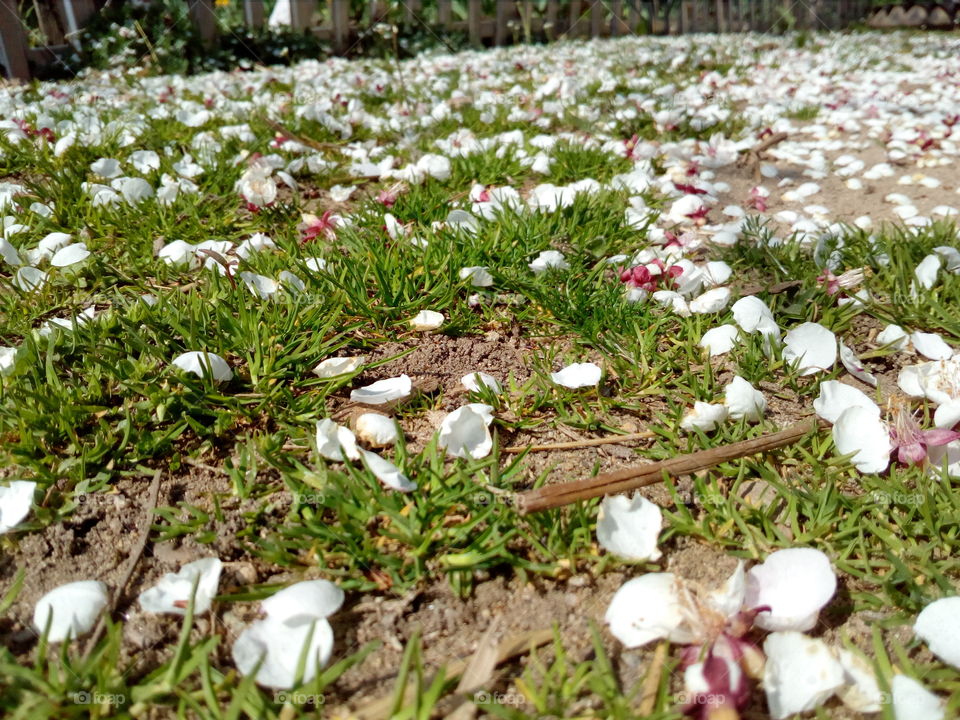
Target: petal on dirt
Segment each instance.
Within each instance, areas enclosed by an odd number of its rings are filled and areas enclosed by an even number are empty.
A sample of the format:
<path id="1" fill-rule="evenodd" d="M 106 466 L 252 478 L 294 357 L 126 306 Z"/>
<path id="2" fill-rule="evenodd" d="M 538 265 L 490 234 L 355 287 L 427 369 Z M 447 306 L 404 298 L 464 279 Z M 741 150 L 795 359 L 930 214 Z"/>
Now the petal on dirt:
<path id="1" fill-rule="evenodd" d="M 631 561 L 639 561 L 658 560 L 661 554 L 657 547 L 657 541 L 662 525 L 662 513 L 659 507 L 636 492 L 632 497 L 621 495 L 606 497 L 601 504 L 596 529 L 597 538 L 600 545 L 613 554 Z"/>

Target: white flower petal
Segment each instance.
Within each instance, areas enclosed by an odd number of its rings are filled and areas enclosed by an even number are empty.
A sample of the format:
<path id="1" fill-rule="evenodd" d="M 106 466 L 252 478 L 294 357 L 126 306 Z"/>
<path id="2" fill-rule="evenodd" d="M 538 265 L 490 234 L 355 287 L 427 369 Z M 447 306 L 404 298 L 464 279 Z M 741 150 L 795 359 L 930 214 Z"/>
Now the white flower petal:
<path id="1" fill-rule="evenodd" d="M 20 289 L 25 292 L 39 291 L 46 284 L 48 277 L 47 273 L 31 266 L 21 266 L 15 274 L 14 281 L 15 285 Z"/>
<path id="2" fill-rule="evenodd" d="M 600 367 L 594 363 L 588 362 L 586 363 L 575 363 L 567 366 L 557 372 L 551 374 L 550 376 L 553 382 L 568 388 L 575 389 L 585 387 L 595 386 L 600 382 L 602 371 Z"/>
<path id="3" fill-rule="evenodd" d="M 837 353 L 837 341 L 833 332 L 817 323 L 806 322 L 787 332 L 784 338 L 783 358 L 788 364 L 797 368 L 801 375 L 810 375 L 830 368 L 835 364 Z"/>
<path id="4" fill-rule="evenodd" d="M 875 673 L 871 665 L 859 655 L 845 649 L 839 649 L 836 654 L 839 662 L 844 671 L 844 687 L 836 694 L 846 706 L 856 712 L 865 713 L 880 712 L 884 699 L 884 695 L 880 689 Z"/>
<path id="5" fill-rule="evenodd" d="M 693 408 L 685 414 L 680 423 L 681 429 L 688 431 L 699 429 L 708 432 L 715 430 L 718 424 L 724 421 L 729 414 L 728 408 L 722 404 L 712 404 L 700 401 L 696 401 Z"/>
<path id="6" fill-rule="evenodd" d="M 543 273 L 549 269 L 566 270 L 570 267 L 564 257 L 563 253 L 555 250 L 546 250 L 539 253 L 538 257 L 531 262 L 528 266 L 535 274 Z"/>
<path id="7" fill-rule="evenodd" d="M 878 382 L 876 376 L 866 370 L 852 349 L 840 340 L 839 345 L 839 354 L 841 362 L 846 370 L 855 377 L 865 383 L 877 388 Z"/>
<path id="8" fill-rule="evenodd" d="M 960 423 L 960 400 L 953 400 L 939 405 L 936 409 L 934 415 L 934 427 L 941 428 L 952 429 Z"/>
<path id="9" fill-rule="evenodd" d="M 256 682 L 261 686 L 279 689 L 291 689 L 297 681 L 297 670 L 301 657 L 306 654 L 301 682 L 309 682 L 314 678 L 319 668 L 327 664 L 332 654 L 334 640 L 332 628 L 326 619 L 308 618 L 287 622 L 269 618 L 255 622 L 242 632 L 233 645 L 232 652 L 234 663 L 241 674 L 248 675 L 262 662 L 256 675 Z"/>
<path id="10" fill-rule="evenodd" d="M 817 416 L 834 424 L 843 412 L 852 407 L 860 407 L 869 410 L 873 416 L 879 419 L 881 412 L 879 406 L 859 389 L 835 380 L 831 380 L 820 383 L 820 394 L 814 401 L 813 405 Z"/>
<path id="11" fill-rule="evenodd" d="M 905 350 L 909 343 L 909 336 L 903 328 L 897 325 L 889 324 L 877 335 L 876 341 L 883 346 L 889 345 L 896 350 Z"/>
<path id="12" fill-rule="evenodd" d="M 336 584 L 325 580 L 314 580 L 295 583 L 279 591 L 262 601 L 261 607 L 270 619 L 286 622 L 294 621 L 305 618 L 324 619 L 339 610 L 344 600 L 344 593 Z"/>
<path id="13" fill-rule="evenodd" d="M 844 670 L 823 641 L 806 637 L 798 632 L 775 632 L 765 639 L 763 647 L 766 658 L 763 681 L 771 716 L 776 720 L 781 720 L 795 714 L 811 711 L 821 705 L 844 685 Z"/>
<path id="14" fill-rule="evenodd" d="M 731 382 L 725 387 L 725 397 L 724 404 L 729 411 L 729 416 L 734 420 L 744 419 L 750 422 L 758 422 L 766 411 L 767 403 L 762 393 L 754 388 L 749 382 L 739 376 L 735 376 Z"/>
<path id="15" fill-rule="evenodd" d="M 928 646 L 933 653 L 944 662 L 960 670 L 960 596 L 952 596 L 939 599 L 926 606 L 917 617 L 914 626 L 914 631 Z"/>
<path id="16" fill-rule="evenodd" d="M 746 582 L 745 563 L 741 560 L 734 571 L 721 587 L 708 593 L 705 598 L 707 603 L 715 610 L 728 618 L 733 617 L 743 608 L 746 591 Z"/>
<path id="17" fill-rule="evenodd" d="M 351 391 L 351 401 L 366 404 L 381 404 L 405 398 L 411 394 L 412 388 L 412 382 L 409 376 L 403 375 L 378 381 L 371 384 Z"/>
<path id="18" fill-rule="evenodd" d="M 605 614 L 605 621 L 610 627 L 611 633 L 628 648 L 637 648 L 659 639 L 669 639 L 673 642 L 681 643 L 693 641 L 693 635 L 683 628 L 684 622 L 683 604 L 679 582 L 672 573 L 649 573 L 628 581 L 616 592 Z"/>
<path id="19" fill-rule="evenodd" d="M 417 489 L 417 484 L 408 479 L 395 464 L 372 452 L 360 449 L 360 454 L 363 461 L 373 475 L 388 487 L 401 492 L 409 492 Z"/>
<path id="20" fill-rule="evenodd" d="M 662 555 L 657 548 L 657 541 L 662 525 L 662 513 L 659 507 L 636 492 L 631 498 L 622 495 L 606 497 L 601 504 L 596 529 L 597 538 L 600 545 L 610 552 L 627 560 L 640 561 L 656 560 Z"/>
<path id="21" fill-rule="evenodd" d="M 220 382 L 230 381 L 233 377 L 233 373 L 225 359 L 217 354 L 197 351 L 191 351 L 182 354 L 172 361 L 172 365 L 202 378 L 208 375 L 215 381 Z"/>
<path id="22" fill-rule="evenodd" d="M 88 258 L 91 254 L 84 243 L 75 243 L 66 246 L 57 251 L 50 260 L 50 264 L 55 267 L 66 267 L 74 264 L 79 263 Z"/>
<path id="23" fill-rule="evenodd" d="M 488 427 L 493 419 L 491 406 L 480 403 L 472 403 L 464 406 L 448 414 L 440 424 L 438 443 L 440 447 L 446 449 L 449 456 L 469 459 L 485 458 L 492 450 L 492 437 Z"/>
<path id="24" fill-rule="evenodd" d="M 26 517 L 32 507 L 33 497 L 38 483 L 30 481 L 11 481 L 6 485 L 0 485 L 0 534 L 7 533 Z"/>
<path id="25" fill-rule="evenodd" d="M 427 310 L 423 310 L 413 317 L 409 322 L 414 331 L 429 331 L 437 329 L 442 326 L 445 320 L 443 314 L 435 311 Z"/>
<path id="26" fill-rule="evenodd" d="M 732 294 L 731 290 L 726 287 L 717 287 L 703 293 L 694 299 L 689 304 L 689 309 L 691 313 L 697 314 L 714 313 L 723 310 L 728 304 Z"/>
<path id="27" fill-rule="evenodd" d="M 337 462 L 344 462 L 346 458 L 350 460 L 356 460 L 360 458 L 354 434 L 350 429 L 339 425 L 329 418 L 325 418 L 316 422 L 316 441 L 318 451 L 322 457 Z"/>
<path id="28" fill-rule="evenodd" d="M 735 325 L 729 324 L 725 324 L 711 329 L 704 333 L 699 343 L 701 347 L 708 349 L 711 357 L 721 355 L 730 351 L 736 343 L 740 331 Z"/>
<path id="29" fill-rule="evenodd" d="M 157 584 L 140 594 L 139 601 L 142 608 L 147 612 L 185 615 L 193 588 L 193 584 L 199 578 L 194 599 L 194 612 L 199 615 L 208 611 L 217 592 L 222 565 L 218 558 L 205 558 L 184 565 L 179 572 L 165 574 Z"/>
<path id="30" fill-rule="evenodd" d="M 475 372 L 461 377 L 461 383 L 468 391 L 477 392 L 484 388 L 489 390 L 496 394 L 502 393 L 502 388 L 498 380 L 489 374 L 481 372 Z"/>
<path id="31" fill-rule="evenodd" d="M 900 674 L 895 674 L 891 682 L 892 700 L 895 720 L 942 720 L 946 717 L 944 703 L 938 696 L 928 690 L 913 678 Z"/>
<path id="32" fill-rule="evenodd" d="M 381 448 L 396 444 L 399 434 L 396 421 L 378 413 L 364 413 L 357 418 L 354 425 L 355 432 L 360 440 L 370 446 Z"/>
<path id="33" fill-rule="evenodd" d="M 735 302 L 731 309 L 736 323 L 746 333 L 760 332 L 764 334 L 776 334 L 779 338 L 779 329 L 768 306 L 760 299 L 755 296 L 746 296 Z"/>
<path id="34" fill-rule="evenodd" d="M 832 431 L 833 440 L 839 454 L 844 455 L 856 453 L 850 460 L 861 473 L 878 473 L 883 471 L 889 466 L 889 458 L 892 448 L 888 428 L 869 407 L 851 407 L 841 413 L 835 422 Z"/>
<path id="35" fill-rule="evenodd" d="M 313 368 L 313 373 L 321 378 L 327 379 L 355 372 L 366 362 L 366 356 L 357 356 L 353 357 L 335 357 L 326 359 Z"/>
<path id="36" fill-rule="evenodd" d="M 105 583 L 89 580 L 69 583 L 58 587 L 41 597 L 35 607 L 33 622 L 36 632 L 43 632 L 49 620 L 50 630 L 48 636 L 49 642 L 60 642 L 68 639 L 75 639 L 90 631 L 108 602 L 107 589 Z"/>
<path id="37" fill-rule="evenodd" d="M 918 353 L 930 360 L 945 360 L 950 358 L 954 354 L 954 349 L 944 341 L 940 335 L 936 333 L 925 333 L 917 331 L 911 334 L 910 339 Z"/>
<path id="38" fill-rule="evenodd" d="M 242 271 L 238 276 L 252 294 L 262 299 L 268 299 L 275 295 L 279 290 L 279 283 L 271 278 L 248 271 Z"/>
<path id="39" fill-rule="evenodd" d="M 758 614 L 755 623 L 759 627 L 772 631 L 807 631 L 815 626 L 819 612 L 834 595 L 836 588 L 836 578 L 828 557 L 819 550 L 808 548 L 790 548 L 772 552 L 762 564 L 754 566 L 748 571 L 745 605 L 750 608 L 767 607 L 771 609 Z"/>
<path id="40" fill-rule="evenodd" d="M 915 277 L 922 288 L 929 290 L 935 285 L 942 261 L 938 255 L 930 254 L 925 257 L 918 265 L 915 269 L 914 273 Z"/>
<path id="41" fill-rule="evenodd" d="M 477 287 L 489 287 L 493 285 L 494 281 L 493 277 L 486 266 L 472 266 L 462 268 L 459 272 L 460 279 L 469 279 L 472 286 Z"/>

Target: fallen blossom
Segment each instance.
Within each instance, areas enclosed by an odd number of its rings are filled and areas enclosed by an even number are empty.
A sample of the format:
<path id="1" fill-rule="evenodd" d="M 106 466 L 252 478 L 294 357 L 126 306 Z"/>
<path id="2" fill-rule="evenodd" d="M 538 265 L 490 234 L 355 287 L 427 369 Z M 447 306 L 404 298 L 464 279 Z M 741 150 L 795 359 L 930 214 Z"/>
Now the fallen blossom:
<path id="1" fill-rule="evenodd" d="M 766 410 L 767 404 L 766 400 L 762 393 L 754 388 L 748 381 L 739 376 L 735 376 L 731 382 L 725 386 L 725 397 L 724 404 L 729 411 L 729 416 L 736 421 L 742 419 L 750 422 L 759 422 Z"/>
<path id="2" fill-rule="evenodd" d="M 657 548 L 657 541 L 662 525 L 662 514 L 659 507 L 636 492 L 632 497 L 620 495 L 605 498 L 601 504 L 597 522 L 596 532 L 598 541 L 606 550 L 627 560 L 636 561 L 655 561 L 662 555 Z"/>
<path id="3" fill-rule="evenodd" d="M 398 427 L 395 420 L 379 413 L 363 413 L 354 421 L 354 431 L 359 440 L 372 447 L 382 448 L 395 445 L 399 437 Z"/>
<path id="4" fill-rule="evenodd" d="M 230 381 L 233 377 L 233 373 L 225 359 L 214 353 L 191 351 L 182 354 L 175 358 L 171 364 L 185 371 L 202 378 L 209 377 L 216 382 L 223 382 Z"/>
<path id="5" fill-rule="evenodd" d="M 436 311 L 426 310 L 422 310 L 417 315 L 410 319 L 409 323 L 414 331 L 422 332 L 435 330 L 442 326 L 445 320 L 444 315 Z"/>
<path id="6" fill-rule="evenodd" d="M 9 532 L 17 526 L 28 514 L 32 506 L 34 494 L 38 483 L 31 481 L 14 480 L 5 485 L 0 485 L 0 535 Z"/>
<path id="7" fill-rule="evenodd" d="M 399 376 L 378 381 L 366 386 L 352 390 L 350 397 L 352 402 L 375 405 L 383 404 L 408 397 L 412 391 L 412 382 L 409 376 L 403 374 Z"/>
<path id="8" fill-rule="evenodd" d="M 354 357 L 335 357 L 326 359 L 313 368 L 312 372 L 320 378 L 327 379 L 355 372 L 366 362 L 366 356 L 358 356 Z"/>
<path id="9" fill-rule="evenodd" d="M 575 363 L 567 366 L 557 372 L 551 373 L 550 377 L 553 382 L 559 385 L 572 389 L 595 386 L 599 384 L 602 373 L 601 367 L 591 362 L 586 363 Z"/>
<path id="10" fill-rule="evenodd" d="M 493 420 L 493 406 L 480 403 L 470 403 L 448 414 L 440 424 L 438 440 L 438 446 L 446 450 L 449 456 L 467 459 L 477 459 L 485 457 L 491 452 L 493 444 L 489 427 Z"/>
<path id="11" fill-rule="evenodd" d="M 107 588 L 105 584 L 99 581 L 88 580 L 68 583 L 55 588 L 40 598 L 35 607 L 33 619 L 33 625 L 38 633 L 44 632 L 49 623 L 48 642 L 60 642 L 73 640 L 84 635 L 92 629 L 98 618 L 108 603 Z"/>
<path id="12" fill-rule="evenodd" d="M 199 615 L 208 611 L 217 592 L 222 565 L 218 558 L 204 558 L 184 565 L 177 573 L 168 573 L 155 585 L 141 593 L 138 598 L 141 606 L 147 612 L 185 615 L 195 586 L 196 590 L 194 597 L 194 613 Z"/>

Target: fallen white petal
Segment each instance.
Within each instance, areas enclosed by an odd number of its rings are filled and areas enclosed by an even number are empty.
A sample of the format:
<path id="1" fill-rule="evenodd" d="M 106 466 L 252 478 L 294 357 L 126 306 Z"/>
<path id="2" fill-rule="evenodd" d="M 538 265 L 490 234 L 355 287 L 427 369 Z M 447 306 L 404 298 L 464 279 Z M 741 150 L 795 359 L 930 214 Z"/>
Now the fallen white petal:
<path id="1" fill-rule="evenodd" d="M 66 267 L 74 264 L 79 263 L 88 258 L 91 254 L 84 243 L 75 243 L 66 246 L 57 251 L 50 260 L 50 264 L 55 267 Z"/>
<path id="2" fill-rule="evenodd" d="M 659 506 L 649 501 L 637 492 L 631 497 L 620 495 L 605 498 L 601 504 L 596 529 L 597 538 L 600 545 L 610 552 L 625 559 L 635 561 L 655 561 L 662 555 L 657 548 L 657 541 L 662 525 L 662 513 Z"/>
<path id="3" fill-rule="evenodd" d="M 44 595 L 36 604 L 33 619 L 34 628 L 41 634 L 49 621 L 50 627 L 48 638 L 49 642 L 59 642 L 69 639 L 75 639 L 90 631 L 108 602 L 107 589 L 103 582 L 89 580 L 74 582 L 62 585 Z"/>
<path id="4" fill-rule="evenodd" d="M 481 372 L 476 372 L 462 376 L 461 381 L 462 385 L 469 391 L 474 392 L 478 392 L 485 388 L 496 394 L 502 393 L 502 388 L 498 380 L 489 374 Z"/>
<path id="5" fill-rule="evenodd" d="M 147 612 L 185 615 L 193 588 L 194 582 L 198 581 L 194 598 L 194 612 L 199 615 L 208 611 L 217 592 L 222 565 L 218 558 L 205 558 L 184 565 L 179 572 L 165 574 L 157 584 L 140 594 L 139 601 L 142 608 Z"/>
<path id="6" fill-rule="evenodd" d="M 876 341 L 882 346 L 889 346 L 896 350 L 903 350 L 908 346 L 909 340 L 909 336 L 903 328 L 897 325 L 889 324 L 877 335 Z"/>
<path id="7" fill-rule="evenodd" d="M 26 517 L 32 507 L 33 497 L 38 483 L 31 481 L 11 481 L 6 485 L 0 485 L 0 534 L 7 533 Z"/>
<path id="8" fill-rule="evenodd" d="M 480 403 L 473 403 L 464 406 L 448 414 L 440 424 L 438 443 L 440 447 L 446 449 L 448 455 L 466 459 L 476 459 L 486 457 L 492 451 L 492 438 L 489 427 L 493 419 L 491 406 Z"/>
<path id="9" fill-rule="evenodd" d="M 208 375 L 215 381 L 224 382 L 232 379 L 233 373 L 225 359 L 216 354 L 197 351 L 190 351 L 182 354 L 172 361 L 172 365 L 203 378 Z"/>
<path id="10" fill-rule="evenodd" d="M 372 474 L 388 487 L 401 492 L 409 492 L 417 489 L 417 484 L 410 481 L 395 464 L 372 452 L 360 449 L 361 458 Z"/>
<path id="11" fill-rule="evenodd" d="M 930 254 L 923 259 L 914 270 L 914 275 L 921 287 L 929 290 L 935 285 L 942 262 L 938 255 Z"/>
<path id="12" fill-rule="evenodd" d="M 820 394 L 812 403 L 817 416 L 834 424 L 843 412 L 852 407 L 859 407 L 868 409 L 873 416 L 879 419 L 881 411 L 878 405 L 859 389 L 835 380 L 831 380 L 820 383 Z"/>
<path id="13" fill-rule="evenodd" d="M 889 458 L 892 448 L 888 428 L 874 412 L 872 408 L 855 406 L 843 411 L 835 421 L 832 431 L 834 443 L 839 454 L 844 455 L 855 453 L 850 461 L 862 473 L 881 473 L 889 466 Z"/>
<path id="14" fill-rule="evenodd" d="M 313 373 L 319 377 L 325 379 L 331 378 L 355 372 L 366 362 L 366 356 L 358 356 L 354 357 L 339 357 L 329 358 L 321 362 L 313 369 Z"/>
<path id="15" fill-rule="evenodd" d="M 566 270 L 570 267 L 564 257 L 563 253 L 555 250 L 544 250 L 527 266 L 536 274 L 543 273 L 549 269 L 562 270 Z"/>
<path id="16" fill-rule="evenodd" d="M 771 609 L 758 614 L 755 623 L 758 627 L 772 631 L 807 631 L 815 626 L 819 612 L 834 595 L 836 588 L 836 578 L 829 559 L 823 552 L 810 548 L 789 548 L 771 553 L 764 562 L 751 568 L 747 574 L 745 605 L 750 608 L 767 607 Z"/>
<path id="17" fill-rule="evenodd" d="M 849 373 L 866 384 L 877 387 L 878 383 L 876 376 L 866 370 L 852 349 L 840 340 L 839 345 L 839 356 L 842 364 Z"/>
<path id="18" fill-rule="evenodd" d="M 699 343 L 701 347 L 708 349 L 711 357 L 721 355 L 730 351 L 736 343 L 740 331 L 735 325 L 729 324 L 725 324 L 711 329 L 704 333 Z"/>
<path id="19" fill-rule="evenodd" d="M 435 311 L 427 310 L 423 310 L 411 319 L 409 323 L 414 331 L 428 331 L 437 329 L 442 326 L 445 320 L 443 314 Z"/>
<path id="20" fill-rule="evenodd" d="M 649 573 L 628 581 L 617 590 L 605 614 L 605 622 L 609 624 L 611 633 L 628 648 L 637 648 L 659 639 L 668 639 L 672 642 L 681 643 L 692 642 L 694 635 L 684 627 L 683 604 L 679 582 L 672 573 Z"/>
<path id="21" fill-rule="evenodd" d="M 870 663 L 850 650 L 840 648 L 836 653 L 837 658 L 844 672 L 844 687 L 837 692 L 838 696 L 845 705 L 852 710 L 862 713 L 872 713 L 881 711 L 884 700 L 884 695 L 880 689 L 875 673 Z"/>
<path id="22" fill-rule="evenodd" d="M 351 391 L 351 401 L 366 404 L 381 404 L 405 398 L 410 395 L 412 388 L 412 382 L 409 376 L 403 375 L 378 381 L 371 384 Z"/>
<path id="23" fill-rule="evenodd" d="M 353 432 L 349 428 L 339 425 L 329 418 L 325 418 L 316 422 L 316 441 L 318 451 L 322 457 L 337 462 L 345 462 L 344 458 L 351 460 L 358 460 L 360 456 L 356 443 L 356 439 Z"/>
<path id="24" fill-rule="evenodd" d="M 278 689 L 290 689 L 297 683 L 297 670 L 302 656 L 306 655 L 300 683 L 310 682 L 316 675 L 319 668 L 327 664 L 332 654 L 334 639 L 333 632 L 328 621 L 322 618 L 308 617 L 284 621 L 269 617 L 264 620 L 256 621 L 243 631 L 233 644 L 232 655 L 235 666 L 242 675 L 250 675 L 260 662 L 255 681 L 261 686 Z"/>
<path id="25" fill-rule="evenodd" d="M 551 373 L 550 377 L 554 383 L 573 389 L 592 386 L 596 386 L 600 381 L 602 373 L 601 369 L 597 364 L 590 362 L 585 363 L 575 363 L 567 366 L 557 372 Z"/>
<path id="26" fill-rule="evenodd" d="M 732 294 L 731 290 L 726 287 L 718 287 L 707 291 L 690 301 L 689 306 L 690 312 L 696 314 L 714 313 L 723 310 L 728 304 Z"/>
<path id="27" fill-rule="evenodd" d="M 322 619 L 331 615 L 341 608 L 344 600 L 344 593 L 336 584 L 325 580 L 312 580 L 295 583 L 275 593 L 261 602 L 261 607 L 268 617 L 275 620 L 286 621 L 308 618 Z"/>
<path id="28" fill-rule="evenodd" d="M 784 338 L 783 358 L 786 363 L 797 368 L 801 375 L 808 375 L 829 369 L 835 364 L 837 353 L 837 341 L 833 332 L 817 323 L 806 322 L 787 332 Z"/>
<path id="29" fill-rule="evenodd" d="M 931 360 L 945 360 L 950 358 L 954 354 L 954 349 L 944 341 L 940 335 L 936 333 L 926 333 L 917 331 L 911 334 L 910 339 L 914 347 L 919 354 Z"/>
<path id="30" fill-rule="evenodd" d="M 918 616 L 914 625 L 914 631 L 928 646 L 934 655 L 955 668 L 960 669 L 960 596 L 951 596 L 936 600 L 925 607 Z"/>
<path id="31" fill-rule="evenodd" d="M 693 408 L 686 413 L 682 419 L 680 425 L 681 429 L 688 431 L 698 429 L 708 432 L 715 430 L 718 424 L 724 421 L 730 412 L 724 404 L 712 404 L 700 401 L 696 401 Z"/>
<path id="32" fill-rule="evenodd" d="M 806 637 L 798 632 L 775 632 L 766 638 L 763 649 L 767 659 L 764 670 L 763 683 L 771 716 L 776 720 L 781 720 L 795 714 L 811 711 L 821 705 L 844 685 L 844 670 L 823 641 Z"/>
<path id="33" fill-rule="evenodd" d="M 942 720 L 946 717 L 944 702 L 936 695 L 912 678 L 901 674 L 895 674 L 891 682 L 892 700 L 895 720 Z"/>
<path id="34" fill-rule="evenodd" d="M 399 434 L 396 421 L 378 413 L 364 413 L 357 418 L 354 424 L 354 429 L 357 437 L 363 442 L 370 446 L 380 448 L 396 444 Z"/>
<path id="35" fill-rule="evenodd" d="M 731 382 L 725 387 L 725 397 L 724 404 L 729 411 L 729 416 L 735 420 L 745 419 L 749 422 L 758 422 L 766 411 L 767 403 L 762 393 L 754 388 L 749 382 L 739 376 L 735 376 Z"/>

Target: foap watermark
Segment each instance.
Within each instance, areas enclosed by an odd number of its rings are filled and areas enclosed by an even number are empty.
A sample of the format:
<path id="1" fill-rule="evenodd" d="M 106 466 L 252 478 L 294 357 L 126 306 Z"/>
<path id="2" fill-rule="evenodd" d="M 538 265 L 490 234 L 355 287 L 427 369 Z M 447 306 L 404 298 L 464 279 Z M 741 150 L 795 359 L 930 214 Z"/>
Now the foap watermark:
<path id="1" fill-rule="evenodd" d="M 477 704 L 495 704 L 515 707 L 519 707 L 525 704 L 526 700 L 522 694 L 510 692 L 497 692 L 479 691 L 473 694 L 473 702 Z"/>
<path id="2" fill-rule="evenodd" d="M 322 694 L 314 694 L 291 691 L 277 691 L 274 696 L 275 702 L 281 704 L 291 704 L 297 706 L 311 705 L 316 706 L 321 706 L 325 704 L 325 696 Z"/>
<path id="3" fill-rule="evenodd" d="M 917 492 L 913 493 L 894 491 L 872 490 L 868 496 L 871 502 L 883 505 L 895 505 L 918 506 L 924 502 L 924 494 Z"/>
<path id="4" fill-rule="evenodd" d="M 326 493 L 318 491 L 301 493 L 299 492 L 292 493 L 292 500 L 294 505 L 321 505 L 325 503 L 327 498 Z"/>
<path id="5" fill-rule="evenodd" d="M 72 701 L 78 705 L 93 705 L 102 706 L 109 705 L 118 706 L 126 703 L 126 698 L 125 694 L 119 693 L 105 693 L 84 691 L 72 692 Z"/>

